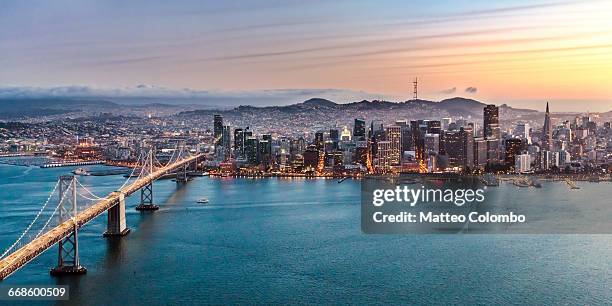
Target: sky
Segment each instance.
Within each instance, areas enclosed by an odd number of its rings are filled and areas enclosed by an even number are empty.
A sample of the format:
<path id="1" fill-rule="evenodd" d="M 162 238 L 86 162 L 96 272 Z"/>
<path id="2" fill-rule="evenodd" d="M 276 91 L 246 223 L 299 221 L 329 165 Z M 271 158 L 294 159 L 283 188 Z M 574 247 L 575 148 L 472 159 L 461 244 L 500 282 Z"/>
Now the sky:
<path id="1" fill-rule="evenodd" d="M 0 97 L 37 95 L 81 95 L 218 96 L 279 95 L 290 100 L 299 96 L 287 93 L 311 93 L 341 102 L 376 98 L 403 101 L 413 97 L 413 79 L 419 78 L 418 95 L 421 99 L 435 100 L 460 96 L 487 102 L 539 109 L 549 100 L 553 111 L 612 111 L 612 1 L 363 1 L 358 0 L 308 1 L 62 1 L 2 0 L 0 4 Z M 273 103 L 285 103 L 276 99 Z"/>

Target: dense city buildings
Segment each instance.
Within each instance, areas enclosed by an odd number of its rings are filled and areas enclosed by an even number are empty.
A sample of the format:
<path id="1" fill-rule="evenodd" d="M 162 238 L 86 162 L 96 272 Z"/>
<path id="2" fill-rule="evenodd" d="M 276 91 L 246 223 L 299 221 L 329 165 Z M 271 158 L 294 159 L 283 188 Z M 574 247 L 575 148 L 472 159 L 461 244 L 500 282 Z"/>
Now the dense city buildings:
<path id="1" fill-rule="evenodd" d="M 305 112 L 293 115 L 292 125 L 286 125 L 279 117 L 296 108 L 289 107 L 281 113 L 275 108 L 248 108 L 248 112 L 259 111 L 261 115 L 242 116 L 239 121 L 231 112 L 207 112 L 205 116 L 182 114 L 177 116 L 125 118 L 108 114 L 40 123 L 3 122 L 0 134 L 3 140 L 2 154 L 37 154 L 61 161 L 111 161 L 115 163 L 129 163 L 138 159 L 142 148 L 153 145 L 160 160 L 171 158 L 178 140 L 184 141 L 189 151 L 204 153 L 206 157 L 204 163 L 211 171 L 232 175 L 272 175 L 337 176 L 413 172 L 446 172 L 565 173 L 607 171 L 611 159 L 612 145 L 609 120 L 603 120 L 598 114 L 554 115 L 547 103 L 544 114 L 524 112 L 509 119 L 503 115 L 513 111 L 506 106 L 484 104 L 474 111 L 481 116 L 452 115 L 400 118 L 391 112 L 360 113 L 367 116 L 319 122 L 306 114 L 319 112 L 321 106 L 337 108 L 328 104 L 305 104 L 296 109 Z M 360 107 L 391 108 L 395 105 L 369 102 Z M 258 118 L 266 118 L 268 125 L 263 127 Z M 191 127 L 186 129 L 186 121 Z"/>

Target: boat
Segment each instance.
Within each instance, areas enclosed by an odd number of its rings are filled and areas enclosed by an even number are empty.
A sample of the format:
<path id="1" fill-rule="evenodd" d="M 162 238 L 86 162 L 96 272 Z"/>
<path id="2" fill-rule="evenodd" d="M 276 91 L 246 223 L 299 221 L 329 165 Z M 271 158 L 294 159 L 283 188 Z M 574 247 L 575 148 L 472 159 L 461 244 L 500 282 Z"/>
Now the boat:
<path id="1" fill-rule="evenodd" d="M 197 200 L 197 203 L 204 204 L 209 203 L 209 202 L 208 198 L 199 198 L 201 199 Z"/>
<path id="2" fill-rule="evenodd" d="M 82 168 L 78 168 L 72 172 L 76 175 L 86 176 L 91 174 L 86 170 L 87 169 Z"/>

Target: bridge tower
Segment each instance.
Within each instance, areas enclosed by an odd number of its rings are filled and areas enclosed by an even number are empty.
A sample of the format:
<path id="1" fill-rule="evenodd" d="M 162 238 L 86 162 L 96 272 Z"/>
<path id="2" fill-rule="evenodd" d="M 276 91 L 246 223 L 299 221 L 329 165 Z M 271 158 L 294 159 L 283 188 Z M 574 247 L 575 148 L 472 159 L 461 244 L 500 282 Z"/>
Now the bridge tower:
<path id="1" fill-rule="evenodd" d="M 136 210 L 141 211 L 154 211 L 159 209 L 159 206 L 153 204 L 153 180 L 142 188 L 141 189 L 141 199 L 140 203 L 136 208 Z M 147 159 L 143 165 L 142 170 L 143 177 L 149 175 L 154 172 L 153 170 L 154 150 L 152 146 L 148 148 Z"/>
<path id="2" fill-rule="evenodd" d="M 76 178 L 72 175 L 66 175 L 59 178 L 59 220 L 60 224 L 72 219 L 74 223 L 72 232 L 58 243 L 59 250 L 57 267 L 50 270 L 50 275 L 85 274 L 87 270 L 81 266 L 79 261 L 78 240 L 78 225 L 76 221 L 77 211 L 77 191 Z"/>
<path id="3" fill-rule="evenodd" d="M 190 179 L 188 175 L 188 165 L 186 164 L 181 167 L 182 168 L 177 170 L 176 177 L 176 182 L 179 183 L 184 183 L 189 181 Z M 178 152 L 177 160 L 183 158 L 186 153 L 185 150 L 185 146 L 184 141 L 179 141 L 178 146 L 179 154 Z"/>

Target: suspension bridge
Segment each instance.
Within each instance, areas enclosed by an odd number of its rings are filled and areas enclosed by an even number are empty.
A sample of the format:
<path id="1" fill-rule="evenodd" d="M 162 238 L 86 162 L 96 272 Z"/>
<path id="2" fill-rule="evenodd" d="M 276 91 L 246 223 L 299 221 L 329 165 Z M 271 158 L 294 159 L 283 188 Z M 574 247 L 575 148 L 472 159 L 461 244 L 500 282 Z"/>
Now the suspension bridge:
<path id="1" fill-rule="evenodd" d="M 18 237 L 0 256 L 0 280 L 4 279 L 56 244 L 59 246 L 57 266 L 50 270 L 51 275 L 76 274 L 86 273 L 86 268 L 80 265 L 79 258 L 78 229 L 107 211 L 107 227 L 104 237 L 123 236 L 129 233 L 125 215 L 125 197 L 141 190 L 140 203 L 135 209 L 142 211 L 149 210 L 157 210 L 159 207 L 153 203 L 153 182 L 161 177 L 176 172 L 176 183 L 186 182 L 188 178 L 187 172 L 197 165 L 200 154 L 192 155 L 185 149 L 185 145 L 179 142 L 172 155 L 167 162 L 163 164 L 156 158 L 152 148 L 148 148 L 141 153 L 133 170 L 121 187 L 107 195 L 102 197 L 96 195 L 73 175 L 61 176 L 45 202 L 33 219 Z M 54 199 L 58 199 L 56 205 L 49 205 Z"/>

